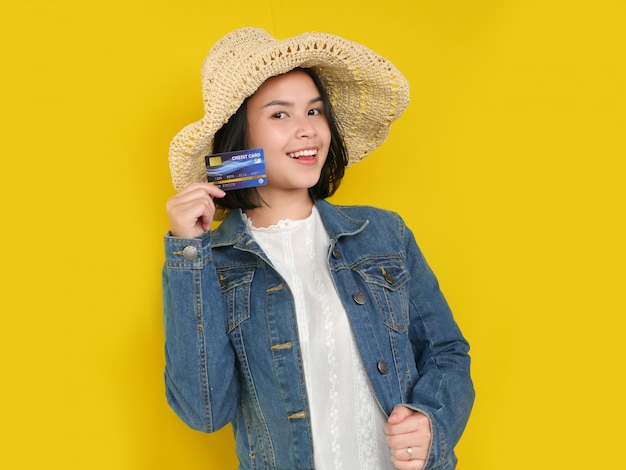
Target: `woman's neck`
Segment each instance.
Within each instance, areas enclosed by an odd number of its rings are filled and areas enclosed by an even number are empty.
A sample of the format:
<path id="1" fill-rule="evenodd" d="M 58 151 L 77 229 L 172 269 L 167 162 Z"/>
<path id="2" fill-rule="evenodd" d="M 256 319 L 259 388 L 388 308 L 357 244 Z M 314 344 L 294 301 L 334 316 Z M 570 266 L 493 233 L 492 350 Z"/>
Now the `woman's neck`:
<path id="1" fill-rule="evenodd" d="M 308 192 L 297 195 L 292 194 L 290 197 L 284 197 L 278 198 L 263 194 L 262 199 L 261 207 L 250 209 L 245 211 L 246 215 L 251 221 L 253 226 L 259 228 L 275 225 L 281 220 L 291 219 L 292 220 L 299 220 L 307 218 L 312 212 L 313 202 Z"/>

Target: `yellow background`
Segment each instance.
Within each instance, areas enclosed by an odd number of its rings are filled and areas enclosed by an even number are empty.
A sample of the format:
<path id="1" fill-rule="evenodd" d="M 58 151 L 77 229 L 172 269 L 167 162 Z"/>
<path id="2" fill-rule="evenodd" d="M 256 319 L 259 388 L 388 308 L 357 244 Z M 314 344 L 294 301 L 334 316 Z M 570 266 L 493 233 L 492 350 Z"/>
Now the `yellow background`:
<path id="1" fill-rule="evenodd" d="M 0 469 L 225 469 L 236 467 L 230 430 L 207 436 L 187 429 L 168 408 L 164 399 L 160 279 L 163 234 L 167 228 L 163 203 L 173 193 L 167 165 L 168 144 L 175 132 L 202 114 L 199 69 L 211 43 L 236 26 L 257 25 L 282 39 L 309 29 L 332 32 L 364 43 L 391 59 L 409 77 L 413 101 L 382 148 L 350 170 L 335 202 L 366 203 L 398 210 L 413 228 L 472 347 L 473 373 L 479 398 L 459 448 L 460 470 L 481 470 L 619 468 L 626 434 L 624 343 L 626 339 L 624 218 L 626 173 L 626 4 L 623 0 L 435 1 L 320 0 L 316 2 L 161 0 L 5 0 L 0 7 L 1 71 L 0 77 L 1 135 L 0 189 L 2 257 L 0 351 Z"/>

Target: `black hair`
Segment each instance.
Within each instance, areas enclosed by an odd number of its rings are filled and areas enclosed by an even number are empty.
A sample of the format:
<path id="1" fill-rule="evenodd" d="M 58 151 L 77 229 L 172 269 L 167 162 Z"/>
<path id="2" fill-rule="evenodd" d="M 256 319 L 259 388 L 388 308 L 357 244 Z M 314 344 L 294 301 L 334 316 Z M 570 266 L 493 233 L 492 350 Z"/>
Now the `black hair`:
<path id="1" fill-rule="evenodd" d="M 312 69 L 304 68 L 294 68 L 297 70 L 305 72 L 313 81 L 321 96 L 325 115 L 330 129 L 331 139 L 327 158 L 322 168 L 318 182 L 308 190 L 312 200 L 327 198 L 336 192 L 344 175 L 348 160 L 347 150 L 326 91 L 319 77 Z M 247 149 L 247 108 L 248 98 L 246 98 L 237 111 L 215 134 L 213 148 L 213 153 L 220 153 Z M 263 202 L 256 188 L 247 188 L 227 192 L 225 197 L 214 200 L 222 209 L 240 209 L 245 210 L 260 207 Z"/>

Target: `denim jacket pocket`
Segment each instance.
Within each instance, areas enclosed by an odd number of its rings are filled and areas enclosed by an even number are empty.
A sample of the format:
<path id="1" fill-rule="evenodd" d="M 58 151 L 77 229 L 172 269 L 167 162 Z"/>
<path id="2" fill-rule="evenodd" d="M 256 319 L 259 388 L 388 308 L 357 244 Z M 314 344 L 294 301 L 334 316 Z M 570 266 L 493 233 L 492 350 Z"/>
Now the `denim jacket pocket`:
<path id="1" fill-rule="evenodd" d="M 409 303 L 406 288 L 407 283 L 411 278 L 410 272 L 402 259 L 395 257 L 386 257 L 384 258 L 368 258 L 358 263 L 354 269 L 366 282 L 373 297 L 376 301 L 385 325 L 394 331 L 402 333 L 408 328 L 409 320 Z"/>
<path id="2" fill-rule="evenodd" d="M 224 302 L 227 307 L 228 314 L 227 329 L 227 334 L 229 334 L 239 326 L 244 321 L 250 317 L 250 295 L 251 285 L 254 273 L 254 268 L 236 266 L 238 267 L 217 267 L 217 273 Z"/>

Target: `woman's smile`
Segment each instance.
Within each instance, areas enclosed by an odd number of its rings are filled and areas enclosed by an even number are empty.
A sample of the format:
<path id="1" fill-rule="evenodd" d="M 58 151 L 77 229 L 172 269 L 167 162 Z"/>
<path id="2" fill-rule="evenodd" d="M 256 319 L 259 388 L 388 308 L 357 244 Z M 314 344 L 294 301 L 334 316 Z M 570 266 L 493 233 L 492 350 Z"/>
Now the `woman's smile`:
<path id="1" fill-rule="evenodd" d="M 309 150 L 302 150 L 288 153 L 287 155 L 291 158 L 294 159 L 301 159 L 305 160 L 314 159 L 317 155 L 317 149 L 311 149 Z"/>

